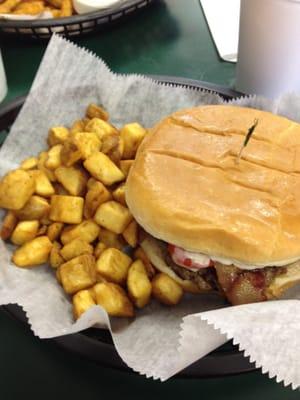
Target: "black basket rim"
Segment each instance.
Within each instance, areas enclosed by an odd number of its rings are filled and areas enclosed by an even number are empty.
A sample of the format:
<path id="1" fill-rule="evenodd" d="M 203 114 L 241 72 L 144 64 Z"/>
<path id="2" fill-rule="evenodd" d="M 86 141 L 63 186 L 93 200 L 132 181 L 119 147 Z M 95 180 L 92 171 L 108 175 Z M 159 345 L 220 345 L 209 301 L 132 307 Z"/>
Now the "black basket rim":
<path id="1" fill-rule="evenodd" d="M 52 18 L 32 20 L 9 20 L 4 18 L 0 19 L 0 27 L 9 28 L 39 28 L 60 27 L 62 26 L 93 21 L 96 19 L 103 19 L 120 13 L 125 12 L 129 9 L 133 8 L 142 8 L 147 5 L 151 3 L 156 0 L 136 0 L 129 4 L 121 5 L 120 7 L 106 11 L 100 10 L 87 13 L 83 14 L 79 14 L 73 15 L 69 17 L 57 18 Z"/>

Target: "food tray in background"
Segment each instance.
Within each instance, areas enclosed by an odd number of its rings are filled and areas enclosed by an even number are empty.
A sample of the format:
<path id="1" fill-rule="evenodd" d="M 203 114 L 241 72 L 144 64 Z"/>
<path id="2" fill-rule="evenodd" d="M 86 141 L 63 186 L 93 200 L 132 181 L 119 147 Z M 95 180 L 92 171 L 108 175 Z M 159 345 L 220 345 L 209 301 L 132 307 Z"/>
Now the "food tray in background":
<path id="1" fill-rule="evenodd" d="M 114 7 L 108 10 L 101 10 L 84 14 L 73 15 L 65 18 L 38 19 L 32 20 L 10 20 L 0 19 L 0 35 L 10 36 L 16 38 L 24 38 L 32 40 L 48 40 L 54 32 L 68 38 L 94 32 L 105 29 L 137 14 L 146 7 L 155 2 L 155 0 L 133 0 L 117 7 Z"/>
<path id="2" fill-rule="evenodd" d="M 101 365 L 129 372 L 132 372 L 121 359 L 115 349 L 109 331 L 102 329 L 91 328 L 82 332 L 70 335 L 55 338 L 50 340 L 65 349 L 97 363 Z M 254 364 L 249 362 L 249 358 L 244 356 L 232 342 L 229 342 L 188 367 L 176 376 L 187 378 L 198 378 L 222 376 L 243 373 L 253 371 L 255 368 Z M 152 74 L 151 78 L 160 83 L 186 87 L 198 90 L 205 90 L 217 93 L 226 100 L 229 100 L 240 96 L 242 94 L 227 88 L 204 82 L 183 78 L 164 76 L 153 76 Z M 23 96 L 0 108 L 0 146 L 22 107 L 27 96 Z M 2 307 L 9 315 L 27 325 L 27 328 L 30 329 L 24 312 L 21 307 L 14 305 L 7 305 Z"/>

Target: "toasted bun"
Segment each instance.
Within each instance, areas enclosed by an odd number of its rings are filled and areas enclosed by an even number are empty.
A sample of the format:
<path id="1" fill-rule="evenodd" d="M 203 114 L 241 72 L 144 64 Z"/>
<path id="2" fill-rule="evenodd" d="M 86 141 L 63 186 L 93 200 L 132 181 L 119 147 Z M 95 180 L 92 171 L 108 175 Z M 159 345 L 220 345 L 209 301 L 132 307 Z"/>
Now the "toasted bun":
<path id="1" fill-rule="evenodd" d="M 255 266 L 278 265 L 285 265 L 300 258 L 300 125 L 285 118 L 253 109 L 219 105 L 201 107 L 180 111 L 165 119 L 153 128 L 140 147 L 135 161 L 129 175 L 126 187 L 126 201 L 132 213 L 140 225 L 153 236 L 186 249 Z M 238 164 L 237 155 L 244 141 L 246 133 L 256 118 L 258 124 Z"/>

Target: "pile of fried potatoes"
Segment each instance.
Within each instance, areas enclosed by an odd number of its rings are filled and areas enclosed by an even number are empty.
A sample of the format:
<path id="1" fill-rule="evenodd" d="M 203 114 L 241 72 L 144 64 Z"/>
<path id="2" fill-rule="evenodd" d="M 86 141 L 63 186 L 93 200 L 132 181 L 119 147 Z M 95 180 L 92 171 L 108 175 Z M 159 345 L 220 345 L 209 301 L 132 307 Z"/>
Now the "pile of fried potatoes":
<path id="1" fill-rule="evenodd" d="M 75 12 L 73 6 L 72 0 L 5 0 L 0 1 L 0 13 L 3 14 L 26 15 L 38 15 L 42 13 L 47 11 L 52 14 L 53 18 L 68 17 L 76 13 Z"/>
<path id="2" fill-rule="evenodd" d="M 72 296 L 75 319 L 90 307 L 96 304 L 101 305 L 111 316 L 126 317 L 134 317 L 134 307 L 141 308 L 148 304 L 152 295 L 165 305 L 176 305 L 183 296 L 183 288 L 167 275 L 157 272 L 138 243 L 139 228 L 126 205 L 125 196 L 126 178 L 134 160 L 137 149 L 148 131 L 137 123 L 129 123 L 118 130 L 108 122 L 109 116 L 105 110 L 94 104 L 90 104 L 87 109 L 85 118 L 78 120 L 69 128 L 58 126 L 50 128 L 47 141 L 49 148 L 38 155 L 24 160 L 19 168 L 6 174 L 0 182 L 0 207 L 8 210 L 4 218 L 0 234 L 2 240 L 8 240 L 18 247 L 13 253 L 12 260 L 16 266 L 23 268 L 31 268 L 48 262 L 55 272 L 58 281 L 68 295 Z"/>

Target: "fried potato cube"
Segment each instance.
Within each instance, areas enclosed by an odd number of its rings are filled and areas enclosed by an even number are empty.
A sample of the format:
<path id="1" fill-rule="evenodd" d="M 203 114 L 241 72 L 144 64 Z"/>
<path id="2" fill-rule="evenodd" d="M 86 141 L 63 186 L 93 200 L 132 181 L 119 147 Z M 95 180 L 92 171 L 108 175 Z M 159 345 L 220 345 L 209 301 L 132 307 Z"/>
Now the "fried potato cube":
<path id="1" fill-rule="evenodd" d="M 144 251 L 141 247 L 138 247 L 134 252 L 134 259 L 136 260 L 140 260 L 142 261 L 147 273 L 148 276 L 151 280 L 153 278 L 156 272 L 150 261 L 148 257 Z"/>
<path id="2" fill-rule="evenodd" d="M 92 176 L 106 185 L 112 185 L 112 184 L 123 180 L 125 177 L 121 170 L 112 162 L 108 156 L 100 152 L 96 152 L 84 161 L 84 166 Z"/>
<path id="3" fill-rule="evenodd" d="M 92 177 L 88 179 L 87 186 L 88 190 L 92 189 L 94 185 L 98 183 L 99 181 Z"/>
<path id="4" fill-rule="evenodd" d="M 71 135 L 72 135 L 78 132 L 84 132 L 85 130 L 85 124 L 83 120 L 76 120 L 73 124 L 70 130 Z"/>
<path id="5" fill-rule="evenodd" d="M 81 290 L 74 295 L 72 300 L 73 304 L 73 310 L 74 318 L 77 319 L 86 311 L 91 307 L 95 305 L 96 305 L 90 290 Z"/>
<path id="6" fill-rule="evenodd" d="M 100 227 L 92 220 L 86 220 L 81 223 L 80 224 L 73 227 L 68 227 L 64 229 L 61 235 L 61 241 L 64 245 L 68 243 L 77 238 L 80 238 L 86 242 L 89 243 L 93 242 L 98 236 L 100 231 Z"/>
<path id="7" fill-rule="evenodd" d="M 102 276 L 98 274 L 96 276 L 97 283 L 100 282 L 108 282 L 107 279 Z M 93 290 L 93 288 L 89 289 L 92 290 Z"/>
<path id="8" fill-rule="evenodd" d="M 81 154 L 74 142 L 70 139 L 66 140 L 61 151 L 61 158 L 62 164 L 66 166 L 66 167 L 70 167 L 80 160 L 81 158 Z"/>
<path id="9" fill-rule="evenodd" d="M 88 243 L 80 238 L 76 238 L 70 242 L 65 245 L 64 246 L 61 250 L 60 253 L 65 260 L 68 261 L 83 254 L 93 254 L 93 246 Z"/>
<path id="10" fill-rule="evenodd" d="M 96 299 L 96 303 L 104 308 L 110 316 L 119 317 L 134 317 L 134 309 L 132 304 L 123 288 L 116 284 L 108 282 L 102 282 L 98 283 L 93 287 Z"/>
<path id="11" fill-rule="evenodd" d="M 72 0 L 62 0 L 61 11 L 60 17 L 68 17 L 72 15 L 73 11 L 73 5 Z"/>
<path id="12" fill-rule="evenodd" d="M 93 184 L 93 185 L 88 191 L 85 198 L 84 213 L 84 217 L 88 219 L 93 217 L 99 205 L 111 199 L 111 194 L 107 189 L 101 182 L 97 181 Z"/>
<path id="13" fill-rule="evenodd" d="M 48 158 L 48 153 L 46 152 L 42 152 L 39 154 L 38 163 L 38 169 L 41 171 L 43 171 L 51 182 L 55 182 L 56 180 L 56 178 L 53 171 L 47 168 L 46 168 L 45 164 Z"/>
<path id="14" fill-rule="evenodd" d="M 70 294 L 74 294 L 80 290 L 88 288 L 92 286 L 96 283 L 95 258 L 89 254 L 84 254 L 73 259 L 63 264 L 59 267 L 60 271 L 60 275 L 63 287 L 66 293 Z"/>
<path id="15" fill-rule="evenodd" d="M 101 150 L 101 141 L 97 135 L 96 133 L 90 132 L 78 132 L 72 135 L 72 140 L 74 144 L 75 144 L 81 155 L 81 159 L 86 159 L 96 152 Z"/>
<path id="16" fill-rule="evenodd" d="M 136 123 L 131 123 L 123 126 L 121 130 L 120 134 L 124 141 L 124 149 L 123 158 L 126 159 L 130 159 L 134 158 L 137 150 L 140 144 L 145 136 L 147 132 L 140 124 Z"/>
<path id="17" fill-rule="evenodd" d="M 47 226 L 51 225 L 52 221 L 47 217 L 49 216 L 47 216 L 43 217 L 40 221 L 43 225 L 47 225 Z"/>
<path id="18" fill-rule="evenodd" d="M 27 242 L 20 247 L 13 253 L 12 260 L 17 266 L 22 267 L 33 267 L 47 262 L 50 253 L 52 248 L 52 244 L 47 236 L 40 236 L 28 242 Z"/>
<path id="19" fill-rule="evenodd" d="M 123 154 L 124 148 L 124 143 L 122 138 L 120 136 L 118 145 L 114 148 L 111 149 L 107 154 L 112 161 L 119 167 L 120 162 Z"/>
<path id="20" fill-rule="evenodd" d="M 27 171 L 19 170 L 12 171 L 5 175 L 0 182 L 0 207 L 12 210 L 18 210 L 22 208 L 26 203 L 34 192 L 35 190 L 35 180 Z"/>
<path id="21" fill-rule="evenodd" d="M 89 104 L 86 110 L 86 116 L 91 119 L 94 118 L 98 118 L 103 120 L 106 121 L 109 119 L 109 115 L 102 107 L 97 105 L 93 103 Z"/>
<path id="22" fill-rule="evenodd" d="M 52 15 L 53 18 L 59 18 L 61 15 L 61 11 L 59 9 L 53 8 L 52 9 L 52 5 L 51 7 L 47 8 L 49 7 L 45 7 L 45 11 L 49 11 Z"/>
<path id="23" fill-rule="evenodd" d="M 53 195 L 51 198 L 51 206 L 49 218 L 53 221 L 57 222 L 61 222 L 71 224 L 80 224 L 82 221 L 84 201 L 82 197 L 71 196 Z"/>
<path id="24" fill-rule="evenodd" d="M 125 206 L 126 206 L 125 191 L 125 183 L 121 183 L 112 193 L 112 195 L 114 199 L 115 200 Z"/>
<path id="25" fill-rule="evenodd" d="M 55 170 L 56 168 L 60 167 L 61 163 L 61 152 L 63 145 L 59 144 L 54 146 L 48 151 L 48 157 L 46 161 L 45 162 L 45 167 L 51 170 Z"/>
<path id="26" fill-rule="evenodd" d="M 58 127 L 53 127 L 49 130 L 47 142 L 50 147 L 60 144 L 62 144 L 68 139 L 69 135 L 69 131 L 67 128 L 60 126 L 56 126 Z"/>
<path id="27" fill-rule="evenodd" d="M 138 238 L 138 226 L 136 221 L 134 219 L 126 228 L 123 232 L 122 234 L 127 243 L 132 247 L 136 247 L 137 246 Z"/>
<path id="28" fill-rule="evenodd" d="M 183 295 L 183 290 L 181 286 L 174 280 L 170 277 L 164 273 L 159 273 L 152 279 L 152 293 L 155 298 L 160 302 L 167 305 L 174 305 L 178 304 L 181 299 Z"/>
<path id="29" fill-rule="evenodd" d="M 52 184 L 54 185 L 53 186 L 55 190 L 55 193 L 58 195 L 69 195 L 69 193 L 60 183 L 56 182 Z"/>
<path id="30" fill-rule="evenodd" d="M 114 163 L 119 164 L 120 161 L 122 157 L 124 149 L 124 143 L 122 139 L 118 133 L 117 134 L 113 134 L 105 136 L 102 140 L 101 152 L 107 155 Z"/>
<path id="31" fill-rule="evenodd" d="M 22 161 L 20 168 L 24 170 L 28 170 L 36 168 L 38 164 L 38 159 L 35 157 L 31 157 Z"/>
<path id="32" fill-rule="evenodd" d="M 132 167 L 134 160 L 121 160 L 120 163 L 120 168 L 124 175 L 127 177 L 129 173 L 131 167 Z"/>
<path id="33" fill-rule="evenodd" d="M 123 284 L 126 282 L 127 275 L 129 267 L 132 261 L 131 258 L 124 253 L 117 249 L 113 248 L 106 248 L 102 253 L 96 263 L 96 271 L 102 276 L 109 281 L 116 283 Z"/>
<path id="34" fill-rule="evenodd" d="M 35 193 L 40 196 L 47 197 L 51 196 L 56 193 L 55 192 L 54 188 L 44 171 L 38 170 L 33 170 L 29 172 L 31 176 L 35 179 L 35 183 L 36 187 L 35 188 Z"/>
<path id="35" fill-rule="evenodd" d="M 101 119 L 97 118 L 93 118 L 86 124 L 85 129 L 85 131 L 89 132 L 95 132 L 101 141 L 105 136 L 114 135 L 118 133 L 117 129 L 107 122 Z"/>
<path id="36" fill-rule="evenodd" d="M 39 221 L 33 220 L 35 221 L 22 221 L 18 223 L 16 227 L 11 236 L 11 242 L 16 245 L 21 245 L 33 239 L 37 236 L 39 227 Z"/>
<path id="37" fill-rule="evenodd" d="M 128 273 L 127 282 L 127 286 L 129 295 L 135 306 L 139 308 L 143 308 L 147 304 L 149 303 L 151 297 L 152 287 L 151 283 L 148 277 L 145 266 L 141 260 L 135 260 L 130 267 Z"/>
<path id="38" fill-rule="evenodd" d="M 47 0 L 47 4 L 48 2 L 50 6 L 56 8 L 60 9 L 61 7 L 62 0 Z"/>
<path id="39" fill-rule="evenodd" d="M 42 1 L 34 1 L 30 2 L 24 2 L 20 4 L 15 8 L 14 7 L 13 14 L 19 15 L 17 14 L 26 15 L 36 15 L 41 14 L 44 10 L 45 12 L 44 2 Z"/>
<path id="40" fill-rule="evenodd" d="M 96 295 L 94 290 L 94 286 L 92 287 L 88 289 L 87 289 L 91 295 L 95 303 L 96 303 Z"/>
<path id="41" fill-rule="evenodd" d="M 197 284 L 194 282 L 190 280 L 183 280 L 180 284 L 185 293 L 199 294 L 204 292 L 205 291 L 212 291 L 212 288 L 210 284 L 209 284 L 202 278 L 200 282 L 200 278 L 197 282 Z"/>
<path id="42" fill-rule="evenodd" d="M 16 215 L 11 211 L 9 211 L 5 216 L 2 223 L 0 234 L 1 239 L 4 240 L 5 240 L 9 239 L 16 226 L 18 221 Z"/>
<path id="43" fill-rule="evenodd" d="M 41 225 L 39 228 L 36 236 L 44 236 L 47 232 L 47 230 L 48 226 L 46 225 Z"/>
<path id="44" fill-rule="evenodd" d="M 16 211 L 16 215 L 19 220 L 40 220 L 47 216 L 48 215 L 50 210 L 50 206 L 48 202 L 45 198 L 35 195 L 34 195 L 30 197 L 30 198 L 26 203 L 22 209 Z"/>
<path id="45" fill-rule="evenodd" d="M 85 117 L 81 119 L 83 120 L 82 121 L 84 125 L 84 127 L 83 131 L 88 131 L 86 129 L 86 125 L 89 123 L 90 119 L 91 118 Z"/>
<path id="46" fill-rule="evenodd" d="M 84 194 L 86 189 L 87 180 L 88 180 L 86 173 L 80 169 L 75 167 L 60 167 L 55 170 L 55 175 L 57 179 L 70 194 L 74 196 L 80 196 Z"/>
<path id="47" fill-rule="evenodd" d="M 106 247 L 112 247 L 120 250 L 126 246 L 126 243 L 122 236 L 115 233 L 106 229 L 101 229 L 99 236 L 99 241 L 100 239 L 104 245 L 105 243 Z"/>
<path id="48" fill-rule="evenodd" d="M 61 279 L 60 272 L 60 268 L 58 268 L 60 267 L 56 268 L 55 273 L 56 278 L 58 282 L 60 285 L 62 284 Z"/>
<path id="49" fill-rule="evenodd" d="M 50 255 L 49 261 L 50 265 L 53 269 L 56 269 L 65 262 L 64 258 L 61 256 L 60 251 L 62 247 L 57 241 L 55 241 L 51 250 Z"/>
<path id="50" fill-rule="evenodd" d="M 94 255 L 97 260 L 103 252 L 107 247 L 104 243 L 100 242 L 99 241 L 94 250 Z"/>
<path id="51" fill-rule="evenodd" d="M 55 241 L 58 239 L 61 233 L 64 226 L 64 224 L 60 222 L 54 222 L 49 225 L 47 231 L 47 235 L 50 241 L 54 242 Z"/>
<path id="52" fill-rule="evenodd" d="M 115 201 L 109 201 L 100 205 L 97 210 L 94 218 L 97 223 L 101 226 L 113 232 L 118 234 L 122 233 L 131 221 L 132 220 L 132 216 L 128 209 Z"/>
<path id="53" fill-rule="evenodd" d="M 10 13 L 20 2 L 21 4 L 21 0 L 6 0 L 0 4 L 0 13 Z"/>

